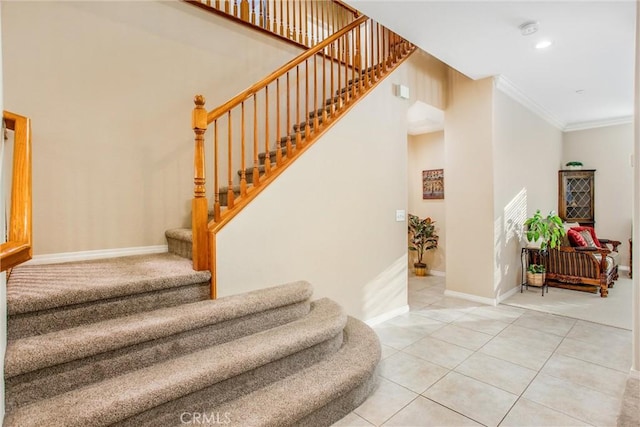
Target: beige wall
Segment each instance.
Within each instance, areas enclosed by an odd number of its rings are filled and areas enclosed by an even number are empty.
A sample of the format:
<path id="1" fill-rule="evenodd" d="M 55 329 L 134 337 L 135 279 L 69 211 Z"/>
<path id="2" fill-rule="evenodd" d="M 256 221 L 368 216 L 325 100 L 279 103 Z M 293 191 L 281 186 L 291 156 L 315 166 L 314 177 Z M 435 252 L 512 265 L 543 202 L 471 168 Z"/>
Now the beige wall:
<path id="1" fill-rule="evenodd" d="M 494 92 L 494 104 L 493 172 L 494 184 L 494 249 L 495 253 L 494 276 L 495 297 L 499 298 L 507 292 L 520 284 L 522 272 L 520 258 L 521 249 L 526 243 L 526 239 L 523 235 L 523 222 L 539 208 L 545 216 L 552 210 L 557 211 L 557 171 L 561 165 L 562 132 L 496 88 Z"/>
<path id="2" fill-rule="evenodd" d="M 34 254 L 43 254 L 166 244 L 164 230 L 190 224 L 190 202 L 193 186 L 193 133 L 190 128 L 193 95 L 203 93 L 212 109 L 298 54 L 299 49 L 250 30 L 181 2 L 133 2 L 3 2 L 3 33 L 5 93 L 5 107 L 31 117 L 33 121 Z"/>
<path id="3" fill-rule="evenodd" d="M 569 161 L 582 161 L 585 169 L 596 169 L 595 180 L 595 209 L 596 229 L 598 236 L 623 242 L 619 249 L 621 257 L 619 264 L 629 266 L 629 247 L 628 240 L 631 236 L 633 183 L 633 169 L 630 163 L 630 156 L 633 151 L 633 123 L 597 128 L 564 133 L 562 165 Z"/>
<path id="4" fill-rule="evenodd" d="M 446 249 L 446 219 L 445 215 L 447 191 L 447 178 L 445 169 L 445 199 L 439 200 L 423 200 L 422 195 L 422 171 L 429 169 L 444 169 L 445 163 L 445 139 L 443 131 L 408 136 L 408 212 L 422 218 L 429 217 L 436 221 L 436 232 L 439 237 L 438 248 L 427 252 L 424 259 L 432 273 L 444 273 L 446 269 L 445 255 Z M 415 261 L 415 253 L 409 251 L 409 263 L 410 269 Z"/>
<path id="5" fill-rule="evenodd" d="M 395 210 L 406 209 L 407 192 L 406 185 L 406 113 L 408 102 L 392 96 L 392 75 L 358 104 L 255 200 L 217 235 L 217 265 L 218 291 L 221 296 L 242 292 L 299 279 L 309 280 L 315 287 L 315 297 L 329 297 L 339 302 L 351 315 L 367 320 L 407 304 L 406 222 L 395 222 Z"/>
<path id="6" fill-rule="evenodd" d="M 445 115 L 445 187 L 447 208 L 445 214 L 447 229 L 446 256 L 447 264 L 446 287 L 448 291 L 474 295 L 483 298 L 493 298 L 493 272 L 494 256 L 493 211 L 492 104 L 493 82 L 491 78 L 473 81 L 456 72 L 451 72 L 449 83 L 449 100 Z"/>

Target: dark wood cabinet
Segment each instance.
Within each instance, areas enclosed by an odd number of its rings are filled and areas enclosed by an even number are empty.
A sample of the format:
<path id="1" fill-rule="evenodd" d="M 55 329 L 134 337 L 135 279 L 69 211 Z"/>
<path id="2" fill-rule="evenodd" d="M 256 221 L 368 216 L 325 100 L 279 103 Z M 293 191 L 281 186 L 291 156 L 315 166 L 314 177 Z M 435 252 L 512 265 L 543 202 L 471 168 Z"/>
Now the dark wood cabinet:
<path id="1" fill-rule="evenodd" d="M 595 170 L 560 170 L 558 176 L 559 180 L 558 209 L 558 214 L 565 222 L 577 222 L 585 226 L 594 226 L 595 221 L 594 204 L 594 186 Z"/>

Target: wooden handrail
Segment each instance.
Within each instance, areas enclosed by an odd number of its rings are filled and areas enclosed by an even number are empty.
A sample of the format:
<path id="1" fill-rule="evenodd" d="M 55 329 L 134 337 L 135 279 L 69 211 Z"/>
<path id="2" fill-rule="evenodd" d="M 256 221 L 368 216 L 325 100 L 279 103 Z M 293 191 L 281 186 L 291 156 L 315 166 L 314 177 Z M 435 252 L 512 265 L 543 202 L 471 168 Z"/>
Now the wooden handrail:
<path id="1" fill-rule="evenodd" d="M 415 46 L 379 24 L 362 15 L 307 50 L 294 59 L 216 108 L 207 112 L 203 95 L 196 95 L 192 124 L 195 135 L 194 168 L 194 195 L 192 204 L 193 264 L 195 270 L 211 269 L 212 273 L 211 296 L 215 297 L 216 280 L 215 271 L 215 259 L 216 233 L 303 153 L 368 91 L 375 86 L 394 68 L 403 61 L 415 50 Z M 204 140 L 209 126 L 213 127 L 212 160 L 214 204 L 209 218 L 205 173 L 207 169 Z M 300 9 L 292 4 L 288 13 L 300 15 Z M 302 31 L 296 37 L 303 38 Z M 343 13 L 352 13 L 343 8 Z"/>
<path id="2" fill-rule="evenodd" d="M 31 135 L 30 119 L 4 110 L 3 117 L 7 129 L 14 131 L 14 144 L 12 168 L 11 199 L 11 206 L 9 218 L 7 242 L 0 244 L 0 272 L 11 268 L 32 258 L 32 188 Z"/>
<path id="3" fill-rule="evenodd" d="M 211 111 L 207 115 L 207 124 L 211 124 L 216 119 L 238 105 L 242 102 L 267 86 L 278 78 L 284 75 L 306 60 L 317 54 L 355 28 L 367 21 L 368 17 L 362 16 L 350 24 L 326 39 L 312 48 L 307 50 L 258 82 L 238 94 L 225 103 Z"/>

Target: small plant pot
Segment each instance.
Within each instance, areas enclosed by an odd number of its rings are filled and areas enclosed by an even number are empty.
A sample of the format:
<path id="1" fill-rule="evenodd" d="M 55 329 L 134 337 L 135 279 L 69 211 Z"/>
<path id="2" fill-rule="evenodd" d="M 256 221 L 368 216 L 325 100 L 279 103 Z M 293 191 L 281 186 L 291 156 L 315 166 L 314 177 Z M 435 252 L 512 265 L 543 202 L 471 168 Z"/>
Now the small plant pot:
<path id="1" fill-rule="evenodd" d="M 570 165 L 565 167 L 569 170 L 582 170 L 583 166 L 577 165 Z"/>
<path id="2" fill-rule="evenodd" d="M 414 272 L 416 276 L 426 276 L 427 274 L 427 265 L 423 263 L 414 263 Z"/>
<path id="3" fill-rule="evenodd" d="M 530 286 L 535 286 L 540 287 L 544 285 L 545 279 L 545 273 L 534 273 L 527 271 L 527 284 Z"/>

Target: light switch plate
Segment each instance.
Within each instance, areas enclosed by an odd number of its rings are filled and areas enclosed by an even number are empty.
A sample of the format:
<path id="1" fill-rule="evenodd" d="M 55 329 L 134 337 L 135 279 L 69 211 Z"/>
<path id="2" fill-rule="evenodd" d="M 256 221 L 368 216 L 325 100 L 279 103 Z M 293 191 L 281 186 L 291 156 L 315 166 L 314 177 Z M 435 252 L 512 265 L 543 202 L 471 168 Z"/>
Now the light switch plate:
<path id="1" fill-rule="evenodd" d="M 396 220 L 397 222 L 401 222 L 405 221 L 406 217 L 405 210 L 396 210 Z"/>

